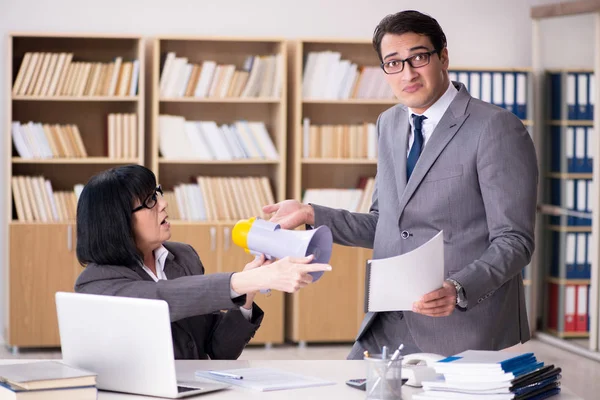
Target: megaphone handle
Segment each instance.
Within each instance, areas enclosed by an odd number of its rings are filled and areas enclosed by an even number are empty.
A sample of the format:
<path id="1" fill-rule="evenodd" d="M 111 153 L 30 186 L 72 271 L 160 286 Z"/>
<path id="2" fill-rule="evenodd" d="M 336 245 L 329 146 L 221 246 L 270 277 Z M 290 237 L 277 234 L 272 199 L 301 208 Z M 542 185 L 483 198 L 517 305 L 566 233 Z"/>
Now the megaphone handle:
<path id="1" fill-rule="evenodd" d="M 259 257 L 264 254 L 265 260 L 272 260 L 274 257 L 270 255 L 263 253 L 252 250 L 249 250 L 249 253 L 257 257 Z"/>

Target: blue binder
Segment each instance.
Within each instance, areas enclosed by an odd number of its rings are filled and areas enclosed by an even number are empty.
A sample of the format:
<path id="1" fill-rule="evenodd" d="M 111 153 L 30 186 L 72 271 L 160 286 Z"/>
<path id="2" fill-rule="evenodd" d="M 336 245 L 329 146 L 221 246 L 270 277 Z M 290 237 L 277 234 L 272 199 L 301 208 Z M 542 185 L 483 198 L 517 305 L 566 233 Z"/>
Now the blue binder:
<path id="1" fill-rule="evenodd" d="M 562 76 L 560 73 L 552 73 L 549 78 L 550 94 L 550 116 L 552 120 L 562 120 L 562 101 L 563 97 Z"/>

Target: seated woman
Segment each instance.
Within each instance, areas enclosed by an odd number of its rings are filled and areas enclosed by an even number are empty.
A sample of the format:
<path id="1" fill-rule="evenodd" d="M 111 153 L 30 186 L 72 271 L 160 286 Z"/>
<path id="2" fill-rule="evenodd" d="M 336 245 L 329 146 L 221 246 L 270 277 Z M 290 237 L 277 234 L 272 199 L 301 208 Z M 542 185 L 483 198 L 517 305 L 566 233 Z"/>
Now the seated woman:
<path id="1" fill-rule="evenodd" d="M 291 259 L 287 258 L 272 262 L 265 262 L 263 256 L 245 265 L 242 272 L 205 274 L 201 260 L 193 248 L 186 244 L 168 241 L 171 236 L 167 212 L 167 204 L 152 172 L 143 166 L 129 165 L 106 170 L 91 178 L 80 195 L 77 210 L 77 256 L 80 263 L 86 267 L 76 281 L 75 291 L 81 293 L 134 297 L 165 300 L 169 306 L 175 359 L 236 359 L 257 330 L 263 318 L 263 312 L 253 301 L 257 291 L 267 289 L 294 292 L 310 283 L 313 277 L 307 272 L 332 270 L 327 264 L 308 264 L 312 258 Z"/>

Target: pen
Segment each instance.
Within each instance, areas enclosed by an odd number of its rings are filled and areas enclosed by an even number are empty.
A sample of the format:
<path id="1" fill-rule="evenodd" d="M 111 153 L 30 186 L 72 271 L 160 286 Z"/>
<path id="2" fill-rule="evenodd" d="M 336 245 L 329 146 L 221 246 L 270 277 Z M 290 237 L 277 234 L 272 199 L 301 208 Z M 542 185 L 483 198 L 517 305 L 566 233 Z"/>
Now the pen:
<path id="1" fill-rule="evenodd" d="M 390 360 L 387 364 L 387 368 L 391 367 L 394 361 L 398 360 L 400 356 L 401 350 L 405 347 L 403 346 L 405 345 L 401 344 L 400 345 L 397 349 L 393 354 Z M 372 394 L 380 382 L 382 378 L 383 377 L 379 376 L 372 387 L 368 395 L 369 396 Z M 387 353 L 387 347 L 383 346 L 386 351 Z"/>
<path id="2" fill-rule="evenodd" d="M 227 378 L 240 380 L 243 379 L 243 376 L 229 373 L 220 371 L 208 371 L 208 373 L 213 375 Z"/>

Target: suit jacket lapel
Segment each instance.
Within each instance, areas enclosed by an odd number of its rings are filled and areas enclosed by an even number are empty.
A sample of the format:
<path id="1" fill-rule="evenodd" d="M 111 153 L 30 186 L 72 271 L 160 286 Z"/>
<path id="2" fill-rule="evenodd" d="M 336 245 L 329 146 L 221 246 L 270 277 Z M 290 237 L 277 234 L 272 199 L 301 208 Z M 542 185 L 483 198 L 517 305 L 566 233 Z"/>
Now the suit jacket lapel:
<path id="1" fill-rule="evenodd" d="M 398 127 L 398 132 L 395 132 L 392 136 L 392 147 L 393 167 L 396 172 L 396 185 L 399 199 L 401 198 L 406 186 L 407 181 L 406 178 L 408 139 L 408 135 L 410 127 L 408 120 L 408 112 L 406 108 L 402 108 L 395 116 L 394 127 Z"/>
<path id="2" fill-rule="evenodd" d="M 458 131 L 468 116 L 465 112 L 469 101 L 471 97 L 468 93 L 463 85 L 460 85 L 459 92 L 454 99 L 438 124 L 427 143 L 411 175 L 410 179 L 406 184 L 403 191 L 400 196 L 399 212 L 401 216 L 406 205 L 433 164 Z M 406 146 L 403 153 L 405 159 L 404 164 L 405 168 L 401 178 L 406 179 Z"/>
<path id="3" fill-rule="evenodd" d="M 185 269 L 181 265 L 175 261 L 174 255 L 170 252 L 169 252 L 166 259 L 164 268 L 164 272 L 166 276 L 169 280 L 178 278 L 186 275 Z"/>
<path id="4" fill-rule="evenodd" d="M 150 281 L 154 281 L 146 271 L 140 266 L 135 266 L 134 269 L 137 274 L 144 280 Z"/>

